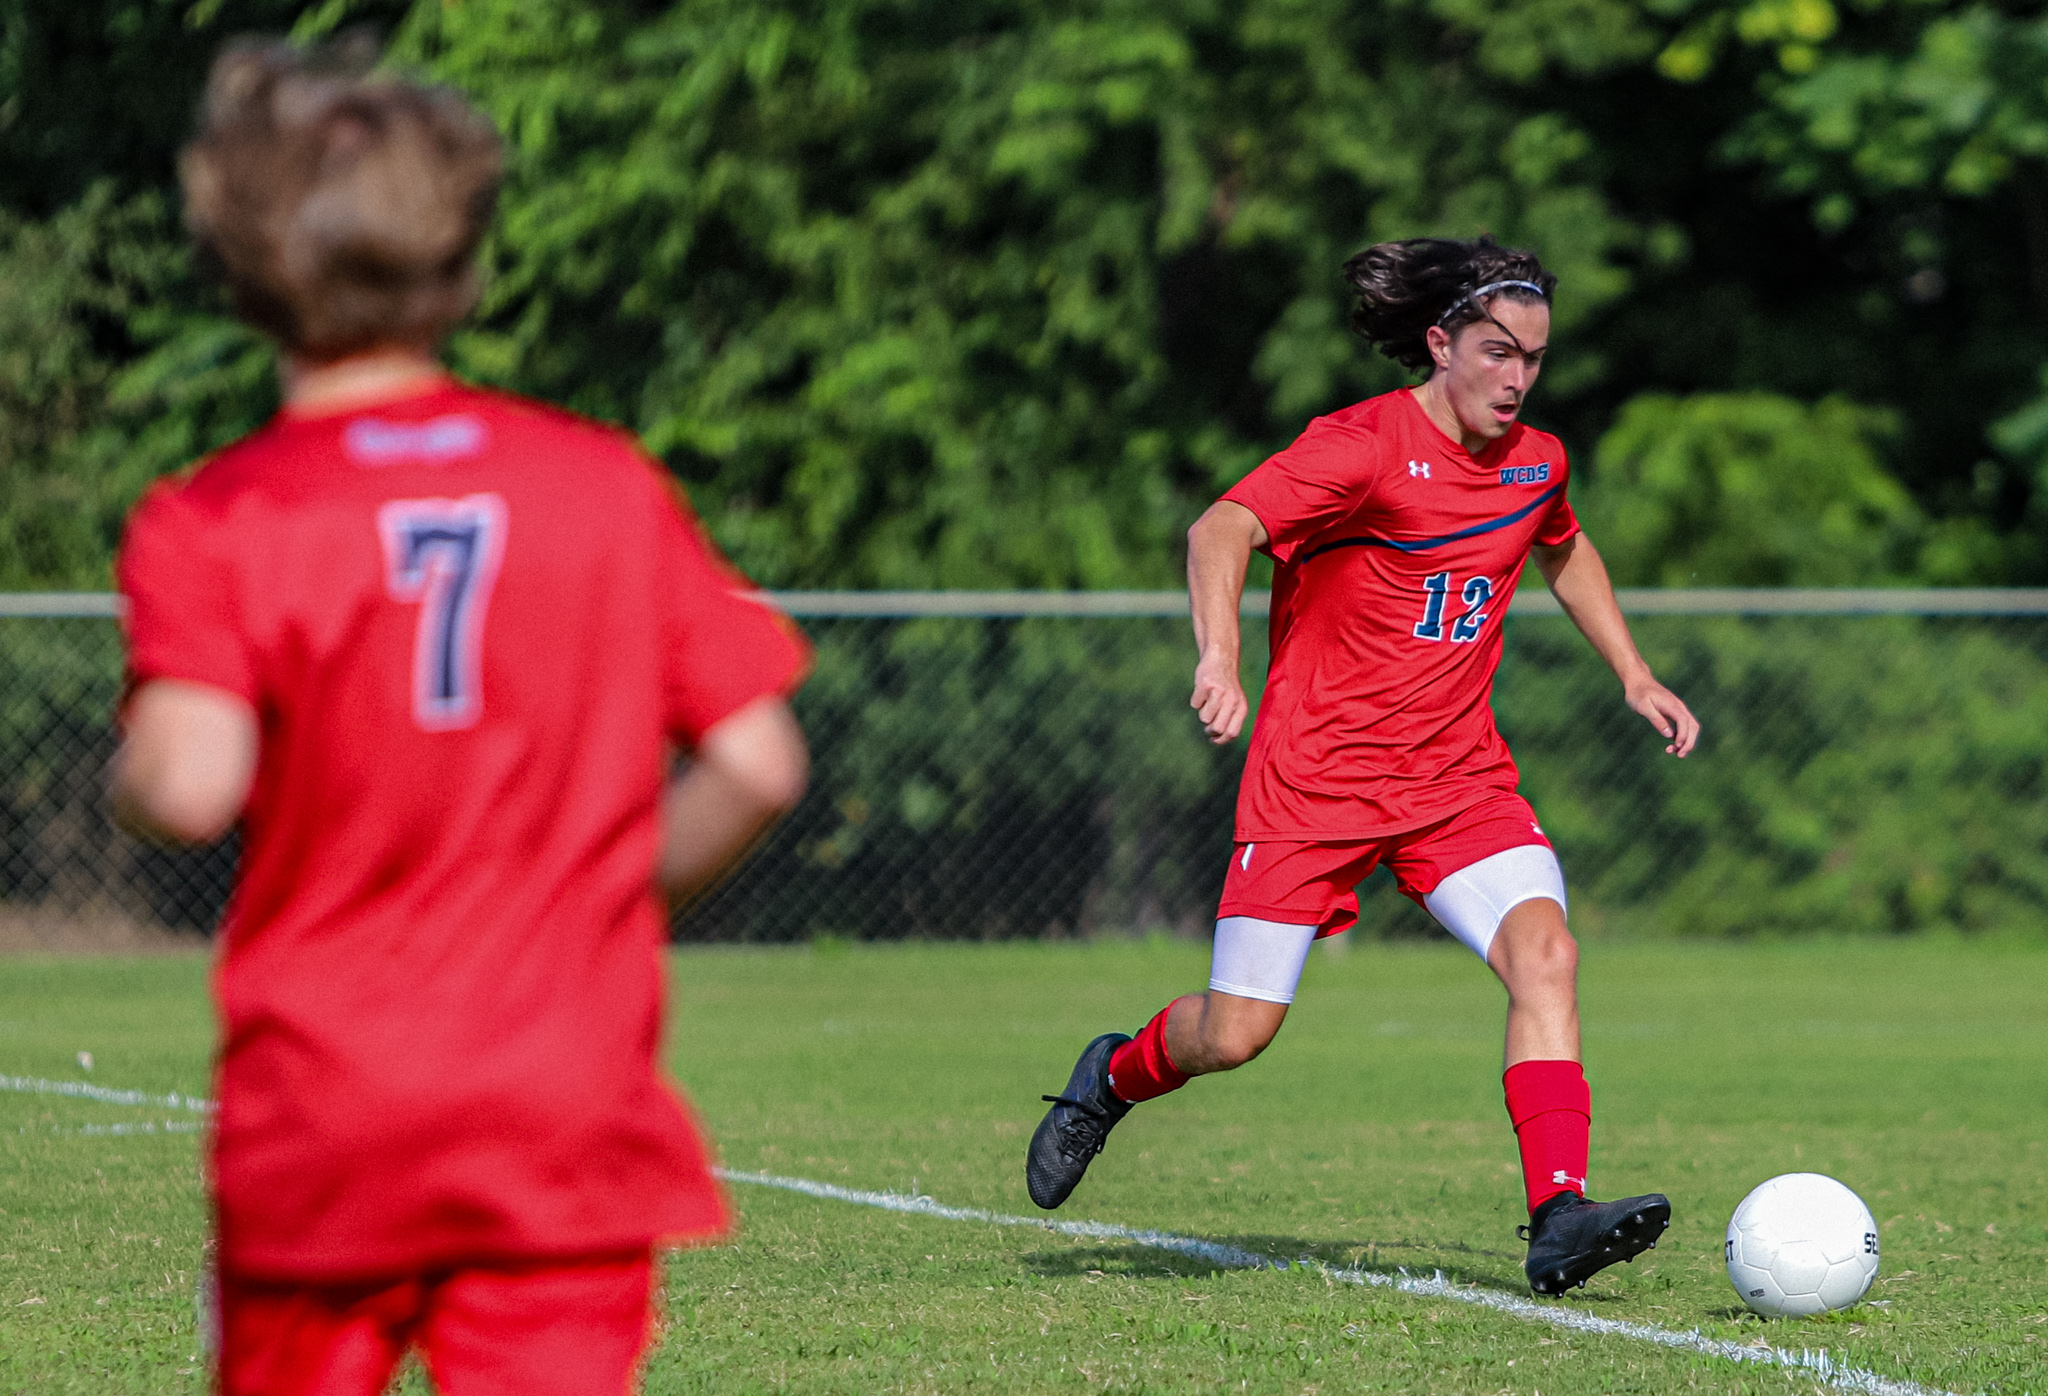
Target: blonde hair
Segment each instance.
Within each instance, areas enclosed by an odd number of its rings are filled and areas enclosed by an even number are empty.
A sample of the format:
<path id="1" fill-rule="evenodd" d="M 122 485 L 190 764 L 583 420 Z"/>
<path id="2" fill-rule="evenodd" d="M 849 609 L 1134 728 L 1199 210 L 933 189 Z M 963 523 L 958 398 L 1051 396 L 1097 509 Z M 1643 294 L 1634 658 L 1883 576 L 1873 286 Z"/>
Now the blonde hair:
<path id="1" fill-rule="evenodd" d="M 501 143 L 492 124 L 451 90 L 372 74 L 378 47 L 366 37 L 351 36 L 308 50 L 273 41 L 237 40 L 221 53 L 209 75 L 197 135 L 180 155 L 187 224 L 202 254 L 220 271 L 241 317 L 294 353 L 327 360 L 385 344 L 434 346 L 472 310 L 480 290 L 475 254 L 492 216 L 502 171 Z"/>

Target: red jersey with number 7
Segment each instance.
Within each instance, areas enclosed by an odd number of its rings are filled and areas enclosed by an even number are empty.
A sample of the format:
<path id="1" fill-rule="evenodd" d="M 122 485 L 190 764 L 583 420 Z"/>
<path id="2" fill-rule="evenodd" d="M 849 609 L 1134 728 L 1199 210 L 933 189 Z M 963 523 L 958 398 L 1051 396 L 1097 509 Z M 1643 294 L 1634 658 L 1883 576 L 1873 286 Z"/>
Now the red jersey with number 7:
<path id="1" fill-rule="evenodd" d="M 728 1213 L 687 1110 L 658 1073 L 665 932 L 653 885 L 667 756 L 754 700 L 791 691 L 809 662 L 803 638 L 713 552 L 665 473 L 621 433 L 531 402 L 452 385 L 344 415 L 283 415 L 185 476 L 152 489 L 130 521 L 118 572 L 129 601 L 130 681 L 189 680 L 243 698 L 259 721 L 260 759 L 244 822 L 241 872 L 221 934 L 215 984 L 221 1025 L 211 1177 L 224 1266 L 242 1276 L 297 1281 L 393 1276 L 449 1264 L 588 1255 L 722 1232 Z"/>
<path id="2" fill-rule="evenodd" d="M 1266 550 L 1275 561 L 1270 628 L 1271 664 L 1242 779 L 1236 817 L 1236 840 L 1342 841 L 1375 838 L 1432 824 L 1518 782 L 1518 771 L 1493 719 L 1490 688 L 1502 654 L 1501 621 L 1532 546 L 1562 544 L 1579 529 L 1566 495 L 1568 464 L 1559 440 L 1519 423 L 1475 457 L 1440 431 L 1406 389 L 1316 419 L 1289 448 L 1268 459 L 1223 496 L 1256 514 L 1270 537 Z"/>

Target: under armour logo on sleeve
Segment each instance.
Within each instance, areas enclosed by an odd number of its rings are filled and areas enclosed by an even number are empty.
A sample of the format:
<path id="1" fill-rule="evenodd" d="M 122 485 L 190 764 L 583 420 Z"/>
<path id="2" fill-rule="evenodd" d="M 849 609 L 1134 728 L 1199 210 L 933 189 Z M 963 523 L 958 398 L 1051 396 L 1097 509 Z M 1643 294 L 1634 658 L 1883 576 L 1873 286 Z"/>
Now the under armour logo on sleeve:
<path id="1" fill-rule="evenodd" d="M 1425 461 L 1410 460 L 1407 464 L 1408 471 L 1411 477 L 1430 478 L 1430 464 Z"/>

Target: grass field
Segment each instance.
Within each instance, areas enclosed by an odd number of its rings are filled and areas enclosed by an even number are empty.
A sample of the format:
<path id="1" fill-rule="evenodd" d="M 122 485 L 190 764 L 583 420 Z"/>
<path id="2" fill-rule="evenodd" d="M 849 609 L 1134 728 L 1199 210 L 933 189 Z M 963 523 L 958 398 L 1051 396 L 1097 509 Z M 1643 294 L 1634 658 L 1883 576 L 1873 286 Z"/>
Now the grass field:
<path id="1" fill-rule="evenodd" d="M 1821 1348 L 1860 1368 L 1952 1391 L 2048 1392 L 2048 949 L 1949 942 L 1829 943 L 1764 946 L 1595 945 L 1586 957 L 1587 1056 L 1596 1099 L 1594 1191 L 1669 1191 L 1677 1216 L 1661 1249 L 1598 1280 L 1563 1307 L 1789 1348 Z M 1225 1271 L 1148 1248 L 891 1213 L 743 1185 L 744 1231 L 732 1245 L 676 1256 L 668 1268 L 665 1343 L 648 1370 L 649 1392 L 1415 1392 L 1808 1391 L 1817 1378 L 1559 1330 L 1460 1304 L 1334 1284 L 1317 1270 Z M 1498 1090 L 1499 989 L 1461 949 L 1365 946 L 1315 957 L 1290 1024 L 1260 1062 L 1134 1112 L 1062 1215 L 1171 1230 L 1257 1250 L 1522 1292 L 1515 1157 Z M 1181 943 L 700 951 L 677 954 L 671 1058 L 734 1167 L 1024 1214 L 1020 1153 L 1049 1092 L 1092 1032 L 1134 1028 L 1166 997 L 1203 981 L 1206 949 Z M 191 1299 L 203 1227 L 192 1136 L 76 1132 L 176 1112 L 0 1093 L 0 1393 L 203 1391 Z M 0 1073 L 166 1091 L 203 1089 L 210 1034 L 199 958 L 0 960 Z M 1762 1177 L 1792 1169 L 1831 1172 L 1862 1192 L 1884 1229 L 1884 1270 L 1870 1305 L 1822 1320 L 1764 1323 L 1740 1311 L 1721 1266 L 1721 1233 L 1733 1204 Z"/>

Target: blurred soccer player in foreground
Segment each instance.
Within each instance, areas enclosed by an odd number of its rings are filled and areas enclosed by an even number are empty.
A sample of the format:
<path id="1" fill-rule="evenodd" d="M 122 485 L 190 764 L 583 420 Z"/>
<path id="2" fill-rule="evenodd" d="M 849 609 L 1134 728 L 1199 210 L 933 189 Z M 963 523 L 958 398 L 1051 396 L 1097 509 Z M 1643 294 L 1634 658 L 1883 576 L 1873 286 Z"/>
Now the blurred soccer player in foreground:
<path id="1" fill-rule="evenodd" d="M 242 821 L 243 869 L 222 933 L 216 979 L 222 1035 L 209 1174 L 219 1243 L 222 1392 L 372 1396 L 415 1347 L 443 1392 L 500 1396 L 619 1396 L 630 1389 L 650 1331 L 653 1245 L 722 1234 L 729 1215 L 685 1106 L 659 1076 L 664 927 L 658 892 L 686 897 L 738 857 L 804 788 L 806 746 L 784 702 L 808 664 L 805 644 L 710 548 L 662 470 L 620 433 L 547 407 L 453 382 L 433 352 L 476 299 L 475 257 L 499 184 L 500 144 L 488 123 L 451 93 L 369 75 L 373 50 L 241 44 L 218 60 L 183 168 L 189 226 L 248 321 L 278 341 L 286 404 L 271 423 L 148 494 L 131 519 L 119 566 L 129 607 L 130 677 L 115 797 L 125 820 L 174 841 L 211 841 Z M 665 783 L 672 748 L 691 754 L 686 773 Z"/>
<path id="2" fill-rule="evenodd" d="M 1537 1292 L 1555 1295 L 1653 1244 L 1669 1222 L 1669 1201 L 1656 1194 L 1603 1204 L 1585 1199 L 1591 1096 L 1580 1066 L 1575 943 L 1567 929 L 1564 879 L 1494 723 L 1489 698 L 1502 647 L 1500 620 L 1525 564 L 1532 556 L 1564 609 L 1621 680 L 1624 698 L 1683 758 L 1700 730 L 1688 708 L 1655 679 L 1633 645 L 1601 560 L 1566 503 L 1567 461 L 1560 442 L 1517 421 L 1547 351 L 1554 280 L 1531 255 L 1480 242 L 1427 239 L 1373 246 L 1347 263 L 1359 333 L 1401 364 L 1425 372 L 1424 382 L 1323 417 L 1223 496 L 1191 529 L 1188 568 L 1199 657 L 1192 702 L 1213 742 L 1234 740 L 1249 710 L 1239 675 L 1239 599 L 1252 550 L 1274 558 L 1270 673 L 1241 784 L 1234 849 L 1219 907 L 1209 992 L 1175 999 L 1132 1039 L 1111 1032 L 1090 1043 L 1029 1146 L 1026 1181 L 1040 1207 L 1059 1207 L 1131 1105 L 1254 1059 L 1280 1030 L 1313 939 L 1350 928 L 1359 912 L 1354 887 L 1378 866 L 1497 973 L 1508 993 L 1504 1089 L 1521 1152 L 1530 1219 L 1527 1276 Z"/>

